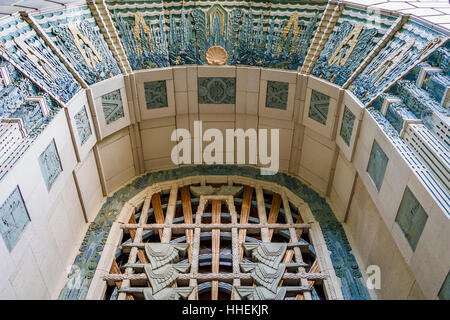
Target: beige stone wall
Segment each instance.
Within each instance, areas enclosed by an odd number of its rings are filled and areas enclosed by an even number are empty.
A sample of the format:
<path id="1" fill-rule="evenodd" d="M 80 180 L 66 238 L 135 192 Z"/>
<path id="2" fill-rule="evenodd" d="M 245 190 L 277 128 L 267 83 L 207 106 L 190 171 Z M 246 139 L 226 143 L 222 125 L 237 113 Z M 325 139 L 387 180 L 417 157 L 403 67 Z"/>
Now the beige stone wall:
<path id="1" fill-rule="evenodd" d="M 26 228 L 14 249 L 9 253 L 4 243 L 0 240 L 0 272 L 5 275 L 0 280 L 0 298 L 53 298 L 57 297 L 76 254 L 89 222 L 94 220 L 106 196 L 110 195 L 136 176 L 145 172 L 176 167 L 171 160 L 171 151 L 175 143 L 170 141 L 171 132 L 177 128 L 187 128 L 191 132 L 193 149 L 193 120 L 203 120 L 203 132 L 209 128 L 219 128 L 225 136 L 225 129 L 280 129 L 280 170 L 296 175 L 322 195 L 327 197 L 339 221 L 343 222 L 363 272 L 371 263 L 382 267 L 382 288 L 374 293 L 380 298 L 436 298 L 450 265 L 450 253 L 442 236 L 450 234 L 449 218 L 363 106 L 350 94 L 323 80 L 289 71 L 268 70 L 252 67 L 234 67 L 184 66 L 159 70 L 144 70 L 130 75 L 114 77 L 80 92 L 53 121 L 1 182 L 0 203 L 19 185 L 32 220 Z M 395 217 L 406 185 L 410 188 L 427 212 L 428 219 L 416 249 L 412 251 L 395 221 Z M 236 77 L 236 105 L 198 105 L 197 76 Z M 37 159 L 43 150 L 54 137 L 64 169 L 49 193 L 44 183 Z M 366 171 L 372 143 L 375 137 L 389 159 L 384 181 L 378 193 Z M 167 80 L 168 108 L 146 110 L 143 82 L 155 80 Z M 328 94 L 332 101 L 326 126 L 307 118 L 310 93 L 312 89 Z M 264 107 L 267 81 L 289 82 L 288 106 L 286 110 L 275 110 Z M 103 119 L 101 95 L 120 88 L 124 107 L 124 117 L 107 125 Z M 81 146 L 73 116 L 85 105 L 92 128 L 92 136 Z M 355 114 L 355 125 L 348 146 L 339 135 L 344 104 Z"/>
<path id="2" fill-rule="evenodd" d="M 379 299 L 421 299 L 425 298 L 412 272 L 395 243 L 391 233 L 382 219 L 380 214 L 374 204 L 361 180 L 357 178 L 352 201 L 348 213 L 346 223 L 344 224 L 346 232 L 350 239 L 353 251 L 358 260 L 361 265 L 362 273 L 369 265 L 379 265 L 381 273 L 381 288 L 373 290 Z"/>
<path id="3" fill-rule="evenodd" d="M 73 175 L 77 161 L 65 112 L 61 110 L 55 118 L 2 181 L 0 191 L 0 204 L 19 185 L 22 196 L 31 220 L 27 225 L 13 249 L 9 252 L 4 242 L 0 239 L 0 272 L 2 276 L 0 280 L 0 299 L 44 299 L 57 298 L 59 291 L 66 281 L 66 276 L 87 229 L 87 225 Z M 63 170 L 58 176 L 48 191 L 38 163 L 38 157 L 48 145 L 54 138 Z M 90 173 L 92 181 L 98 173 L 94 171 Z"/>

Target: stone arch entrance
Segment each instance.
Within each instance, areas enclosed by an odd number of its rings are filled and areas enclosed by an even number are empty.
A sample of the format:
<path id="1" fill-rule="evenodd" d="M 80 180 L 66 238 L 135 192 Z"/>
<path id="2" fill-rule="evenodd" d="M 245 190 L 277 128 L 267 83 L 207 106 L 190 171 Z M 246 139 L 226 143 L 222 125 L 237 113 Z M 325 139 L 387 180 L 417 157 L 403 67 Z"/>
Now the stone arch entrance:
<path id="1" fill-rule="evenodd" d="M 255 175 L 252 170 L 260 170 L 252 167 L 222 166 L 198 166 L 150 173 L 135 180 L 108 199 L 87 236 L 74 266 L 82 260 L 85 252 L 97 250 L 91 240 L 103 233 L 101 253 L 90 256 L 87 268 L 78 264 L 61 294 L 64 299 L 80 292 L 87 299 L 321 299 L 363 298 L 368 296 L 357 275 L 361 276 L 343 231 L 323 198 L 292 176 L 280 173 L 271 177 Z M 100 227 L 102 223 L 109 226 L 108 234 Z M 94 255 L 98 262 L 93 269 Z M 358 283 L 352 283 L 347 279 L 354 279 Z"/>

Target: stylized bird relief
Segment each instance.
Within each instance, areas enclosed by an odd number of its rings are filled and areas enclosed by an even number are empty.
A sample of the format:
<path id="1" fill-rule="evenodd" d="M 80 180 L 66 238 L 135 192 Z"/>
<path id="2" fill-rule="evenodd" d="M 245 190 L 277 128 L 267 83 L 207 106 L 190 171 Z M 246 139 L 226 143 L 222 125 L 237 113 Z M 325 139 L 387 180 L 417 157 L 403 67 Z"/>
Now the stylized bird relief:
<path id="1" fill-rule="evenodd" d="M 243 243 L 243 247 L 245 252 L 247 256 L 251 256 L 252 260 L 255 261 L 260 262 L 272 268 L 278 268 L 279 265 L 283 258 L 287 248 L 287 243 Z"/>
<path id="2" fill-rule="evenodd" d="M 129 294 L 142 294 L 145 300 L 186 300 L 194 289 L 194 287 L 165 288 L 154 294 L 152 288 L 134 288 L 124 288 L 119 290 L 119 292 L 123 292 Z"/>
<path id="3" fill-rule="evenodd" d="M 151 293 L 154 297 L 158 292 L 171 285 L 177 280 L 179 273 L 185 273 L 189 271 L 190 265 L 189 263 L 178 263 L 181 257 L 183 258 L 186 254 L 189 244 L 152 243 L 138 244 L 140 243 L 132 243 L 123 246 L 126 247 L 131 247 L 144 248 L 149 263 L 144 264 L 140 263 L 134 264 L 127 264 L 122 267 L 125 268 L 130 267 L 136 269 L 143 269 L 151 285 Z"/>
<path id="4" fill-rule="evenodd" d="M 264 264 L 260 263 L 240 263 L 240 265 L 242 272 L 248 273 L 250 272 L 253 279 L 257 284 L 264 287 L 274 293 L 276 293 L 278 285 L 284 273 L 286 268 L 286 264 L 281 264 L 276 268 L 272 268 Z"/>
<path id="5" fill-rule="evenodd" d="M 206 186 L 190 186 L 190 190 L 194 196 L 199 197 L 203 195 L 230 195 L 235 196 L 239 194 L 243 189 L 243 187 L 241 186 L 222 186 L 219 188 L 214 188 L 210 185 Z"/>
<path id="6" fill-rule="evenodd" d="M 177 280 L 179 273 L 185 273 L 189 271 L 190 265 L 189 263 L 185 263 L 181 264 L 168 264 L 157 269 L 153 269 L 150 264 L 144 264 L 144 270 L 151 285 L 152 289 L 152 294 L 155 294 L 165 288 L 173 284 Z"/>
<path id="7" fill-rule="evenodd" d="M 244 250 L 247 256 L 250 256 L 255 263 L 240 263 L 241 270 L 245 273 L 250 273 L 253 280 L 259 285 L 272 292 L 273 297 L 268 299 L 273 299 L 279 293 L 278 286 L 286 269 L 290 268 L 307 267 L 308 265 L 304 263 L 290 263 L 286 264 L 281 262 L 288 247 L 296 247 L 305 245 L 301 242 L 294 243 L 243 243 Z M 256 298 L 258 294 L 262 294 L 266 291 L 262 291 L 258 293 L 251 293 L 256 294 Z M 247 289 L 241 289 L 245 291 Z"/>
<path id="8" fill-rule="evenodd" d="M 246 300 L 284 300 L 287 291 L 287 287 L 278 287 L 275 293 L 263 287 L 245 286 L 236 286 L 235 289 L 241 299 Z"/>
<path id="9" fill-rule="evenodd" d="M 167 264 L 176 263 L 179 261 L 180 257 L 185 257 L 189 244 L 180 244 L 158 243 L 145 243 L 145 251 L 151 265 L 152 269 L 156 269 L 161 267 Z"/>

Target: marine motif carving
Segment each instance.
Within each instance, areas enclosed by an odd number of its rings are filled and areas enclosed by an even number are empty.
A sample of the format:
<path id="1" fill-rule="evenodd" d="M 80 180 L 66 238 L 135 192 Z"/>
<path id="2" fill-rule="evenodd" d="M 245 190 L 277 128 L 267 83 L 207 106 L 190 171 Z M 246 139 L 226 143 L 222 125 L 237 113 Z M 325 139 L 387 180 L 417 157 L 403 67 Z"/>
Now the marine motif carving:
<path id="1" fill-rule="evenodd" d="M 312 90 L 311 95 L 309 112 L 308 117 L 326 126 L 327 119 L 330 100 L 330 97 L 318 91 Z"/>
<path id="2" fill-rule="evenodd" d="M 86 106 L 83 106 L 74 116 L 75 123 L 78 133 L 80 140 L 80 144 L 83 145 L 88 139 L 91 135 L 92 133 L 90 124 L 88 116 L 86 109 Z"/>
<path id="3" fill-rule="evenodd" d="M 50 93 L 52 97 L 62 103 L 68 102 L 81 87 L 66 68 L 57 58 L 38 35 L 26 24 L 22 18 L 17 18 L 15 22 L 26 26 L 19 29 L 14 29 L 12 24 L 8 24 L 1 26 L 3 31 L 2 38 L 10 37 L 11 41 L 7 41 L 5 44 L 0 45 L 0 54 L 4 60 L 9 61 L 15 65 L 20 66 L 21 70 L 34 80 L 37 84 Z"/>
<path id="4" fill-rule="evenodd" d="M 181 15 L 179 19 L 174 16 L 180 14 L 169 9 L 167 24 L 171 26 L 166 36 L 164 26 L 164 18 L 161 11 L 159 22 L 159 30 L 156 29 L 156 15 L 147 8 L 140 11 L 133 10 L 133 19 L 121 10 L 113 10 L 116 23 L 126 52 L 133 69 L 145 69 L 151 67 L 163 67 L 168 65 L 193 64 L 241 64 L 289 69 L 294 70 L 301 66 L 304 59 L 319 17 L 319 10 L 315 11 L 313 16 L 301 19 L 298 12 L 291 13 L 288 23 L 275 24 L 275 16 L 260 15 L 254 18 L 251 7 L 247 10 L 239 8 L 228 10 L 218 3 L 205 10 L 198 8 L 181 8 Z M 224 50 L 217 49 L 212 47 L 220 47 Z M 268 25 L 265 21 L 272 21 Z M 165 43 L 165 37 L 169 40 Z"/>
<path id="5" fill-rule="evenodd" d="M 56 26 L 52 28 L 52 32 L 56 38 L 56 43 L 67 58 L 88 84 L 92 84 L 109 78 L 120 73 L 120 70 L 106 42 L 97 27 L 92 25 L 87 19 L 80 22 L 70 21 L 66 25 Z"/>
<path id="6" fill-rule="evenodd" d="M 400 76 L 404 74 L 413 65 L 438 48 L 445 39 L 435 31 L 409 20 L 389 43 L 388 45 L 383 48 L 364 70 L 351 84 L 350 89 L 363 103 L 367 103 L 371 101 L 387 87 Z"/>
<path id="7" fill-rule="evenodd" d="M 19 239 L 23 231 L 30 220 L 28 213 L 18 186 L 17 186 L 0 207 L 0 232 L 7 247 L 10 252 L 12 250 Z"/>
<path id="8" fill-rule="evenodd" d="M 198 77 L 198 104 L 234 104 L 236 97 L 236 78 L 202 78 Z"/>
<path id="9" fill-rule="evenodd" d="M 144 82 L 144 89 L 147 109 L 154 109 L 158 108 L 167 107 L 168 105 L 167 95 L 166 82 L 165 80 L 158 81 Z"/>
<path id="10" fill-rule="evenodd" d="M 206 53 L 206 60 L 209 65 L 225 65 L 226 63 L 228 58 L 226 50 L 223 47 L 219 46 L 213 46 L 208 49 Z"/>
<path id="11" fill-rule="evenodd" d="M 374 140 L 371 151 L 368 164 L 367 171 L 369 175 L 374 183 L 378 191 L 380 190 L 384 177 L 387 165 L 389 159 L 379 145 L 376 140 Z"/>
<path id="12" fill-rule="evenodd" d="M 101 99 L 102 107 L 105 121 L 107 125 L 119 119 L 124 117 L 124 113 L 123 106 L 120 89 L 118 89 L 102 96 Z"/>
<path id="13" fill-rule="evenodd" d="M 347 106 L 345 106 L 340 133 L 340 135 L 347 145 L 350 145 L 351 136 L 352 136 L 353 129 L 355 118 L 355 116 L 350 110 Z"/>
<path id="14" fill-rule="evenodd" d="M 12 64 L 0 58 L 0 71 L 4 81 L 0 83 L 0 120 L 2 128 L 0 131 L 0 140 L 4 142 L 0 147 L 0 179 L 2 179 L 24 153 L 41 132 L 50 122 L 60 109 L 56 102 L 52 100 L 48 94 L 41 91 L 38 87 L 16 70 Z"/>
<path id="15" fill-rule="evenodd" d="M 44 180 L 46 184 L 48 191 L 56 179 L 62 171 L 62 167 L 61 165 L 59 156 L 56 147 L 55 141 L 53 139 L 39 157 L 39 163 Z"/>
<path id="16" fill-rule="evenodd" d="M 360 63 L 367 55 L 374 44 L 373 39 L 377 33 L 377 29 L 365 29 L 363 23 L 358 23 L 354 25 L 345 20 L 334 33 L 330 37 L 314 67 L 312 74 L 333 82 L 339 85 L 343 85 Z"/>
<path id="17" fill-rule="evenodd" d="M 266 106 L 268 108 L 273 108 L 283 110 L 287 110 L 287 105 L 289 90 L 289 82 L 269 81 L 267 83 Z"/>

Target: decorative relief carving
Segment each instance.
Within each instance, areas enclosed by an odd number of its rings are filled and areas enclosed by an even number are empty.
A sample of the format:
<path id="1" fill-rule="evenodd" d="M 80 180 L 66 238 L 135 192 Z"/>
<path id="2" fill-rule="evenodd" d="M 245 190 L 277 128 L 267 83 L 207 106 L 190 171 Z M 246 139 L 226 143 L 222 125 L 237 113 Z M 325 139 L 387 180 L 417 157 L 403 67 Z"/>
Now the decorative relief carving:
<path id="1" fill-rule="evenodd" d="M 236 78 L 204 78 L 198 77 L 198 104 L 235 104 L 236 94 Z"/>
<path id="2" fill-rule="evenodd" d="M 81 22 L 69 21 L 67 25 L 55 26 L 51 29 L 56 38 L 55 41 L 66 57 L 81 75 L 88 84 L 92 84 L 111 77 L 120 73 L 120 70 L 115 60 L 97 26 L 93 25 L 87 20 L 82 20 Z"/>
<path id="3" fill-rule="evenodd" d="M 225 65 L 227 61 L 228 56 L 226 51 L 223 47 L 219 46 L 213 46 L 208 49 L 206 53 L 206 60 L 209 65 Z"/>
<path id="4" fill-rule="evenodd" d="M 328 113 L 330 98 L 330 97 L 324 94 L 314 90 L 312 90 L 311 95 L 310 106 L 309 110 L 308 117 L 324 125 L 326 125 L 326 124 Z"/>
<path id="5" fill-rule="evenodd" d="M 302 263 L 281 263 L 285 254 L 288 244 L 284 243 L 243 243 L 243 247 L 247 256 L 251 256 L 252 260 L 257 263 L 240 263 L 241 270 L 246 273 L 250 272 L 252 278 L 259 286 L 254 287 L 240 286 L 236 286 L 236 291 L 242 299 L 256 300 L 260 299 L 283 300 L 287 291 L 301 291 L 312 290 L 308 287 L 298 286 L 292 286 L 278 287 L 280 281 L 288 266 L 301 267 L 306 267 L 309 265 Z M 303 242 L 289 243 L 289 247 L 304 246 Z"/>
<path id="6" fill-rule="evenodd" d="M 0 146 L 0 179 L 2 179 L 24 153 L 42 131 L 50 122 L 60 109 L 58 105 L 48 94 L 43 92 L 27 78 L 26 78 L 9 62 L 0 57 L 0 71 L 4 81 L 0 83 L 0 120 L 2 129 L 0 129 L 0 139 L 3 143 Z"/>
<path id="7" fill-rule="evenodd" d="M 67 282 L 60 295 L 60 299 L 84 299 L 87 293 L 102 251 L 112 225 L 125 203 L 147 187 L 160 182 L 165 182 L 191 176 L 208 175 L 237 175 L 252 178 L 256 177 L 260 181 L 277 182 L 280 186 L 286 187 L 306 202 L 309 206 L 313 215 L 321 227 L 327 247 L 330 252 L 334 269 L 342 284 L 342 291 L 345 299 L 371 299 L 361 279 L 362 276 L 355 258 L 351 253 L 351 248 L 342 226 L 336 218 L 327 202 L 314 191 L 295 178 L 283 173 L 278 173 L 274 176 L 267 176 L 259 175 L 259 169 L 250 167 L 215 165 L 199 165 L 149 173 L 136 179 L 107 199 L 95 219 L 90 225 L 80 248 L 80 252 L 74 262 Z M 296 291 L 303 290 L 307 288 L 297 287 Z"/>
<path id="8" fill-rule="evenodd" d="M 10 252 L 12 250 L 19 239 L 23 231 L 30 220 L 28 213 L 18 186 L 17 186 L 0 207 L 0 231 L 7 248 Z"/>
<path id="9" fill-rule="evenodd" d="M 90 124 L 88 116 L 86 109 L 86 106 L 83 106 L 75 115 L 74 117 L 75 123 L 78 133 L 80 140 L 81 145 L 83 145 L 88 139 L 91 135 L 92 133 Z"/>
<path id="10" fill-rule="evenodd" d="M 377 33 L 377 29 L 365 29 L 363 23 L 352 25 L 348 21 L 344 21 L 334 33 L 330 37 L 314 67 L 312 74 L 333 82 L 339 85 L 343 85 L 358 66 L 361 61 L 367 56 L 374 44 L 373 39 Z"/>
<path id="11" fill-rule="evenodd" d="M 243 188 L 242 186 L 222 186 L 219 188 L 214 188 L 210 185 L 206 186 L 190 186 L 190 190 L 193 195 L 197 197 L 199 197 L 202 195 L 230 195 L 235 196 L 240 193 L 242 192 Z"/>
<path id="12" fill-rule="evenodd" d="M 422 232 L 425 226 L 428 216 L 423 208 L 414 195 L 408 187 L 406 187 L 395 221 L 399 226 L 403 232 L 408 242 L 413 250 L 414 251 L 420 238 Z"/>
<path id="13" fill-rule="evenodd" d="M 345 106 L 342 122 L 340 133 L 340 135 L 347 145 L 350 145 L 353 129 L 355 118 L 354 114 L 353 114 L 347 106 Z"/>
<path id="14" fill-rule="evenodd" d="M 215 4 L 203 10 L 198 8 L 187 10 L 184 5 L 181 9 L 181 16 L 177 21 L 174 16 L 179 16 L 179 13 L 168 9 L 169 21 L 165 22 L 170 26 L 167 36 L 165 33 L 163 12 L 161 12 L 158 23 L 154 8 L 142 7 L 140 11 L 125 5 L 126 9 L 122 6 L 116 10 L 116 4 L 109 5 L 113 9 L 117 26 L 127 55 L 133 69 L 145 69 L 151 67 L 164 67 L 168 65 L 217 63 L 240 64 L 288 69 L 295 70 L 302 65 L 320 15 L 319 11 L 325 7 L 318 3 L 313 5 L 314 15 L 300 16 L 300 11 L 295 13 L 295 5 L 289 5 L 289 9 L 280 9 L 290 14 L 288 23 L 275 23 L 276 16 L 261 15 L 254 17 L 252 7 L 261 12 L 260 4 L 254 4 L 247 11 L 240 8 L 226 9 L 221 4 Z M 222 47 L 220 58 L 212 58 L 209 49 L 216 46 Z"/>
<path id="15" fill-rule="evenodd" d="M 289 83 L 285 82 L 273 81 L 269 81 L 267 82 L 266 105 L 267 108 L 273 108 L 277 109 L 286 110 L 287 106 L 289 87 Z"/>
<path id="16" fill-rule="evenodd" d="M 278 287 L 275 293 L 269 290 L 264 287 L 248 286 L 237 286 L 235 289 L 236 291 L 242 299 L 251 300 L 284 300 L 287 291 L 285 287 Z"/>
<path id="17" fill-rule="evenodd" d="M 350 89 L 363 103 L 367 103 L 383 90 L 396 80 L 415 63 L 439 47 L 444 40 L 444 38 L 432 29 L 421 25 L 413 21 L 408 21 L 397 33 L 395 37 L 384 47 L 357 78 L 351 84 Z"/>
<path id="18" fill-rule="evenodd" d="M 423 81 L 421 88 L 425 90 L 433 97 L 443 106 L 448 109 L 450 108 L 450 78 L 441 72 L 430 72 L 432 73 L 427 73 Z"/>
<path id="19" fill-rule="evenodd" d="M 43 40 L 30 28 L 22 18 L 16 18 L 15 24 L 6 24 L 1 26 L 3 31 L 2 35 L 4 44 L 0 45 L 0 55 L 5 59 L 19 66 L 30 77 L 39 85 L 48 91 L 57 99 L 64 103 L 68 102 L 81 87 L 66 68 L 45 44 Z M 19 29 L 11 26 L 21 24 L 26 26 Z M 4 37 L 10 37 L 11 41 L 5 41 Z"/>
<path id="20" fill-rule="evenodd" d="M 54 139 L 53 139 L 39 157 L 39 162 L 42 174 L 46 183 L 47 189 L 49 190 L 56 179 L 62 171 L 62 168 Z"/>
<path id="21" fill-rule="evenodd" d="M 150 23 L 150 20 L 134 8 L 134 15 L 130 18 L 120 16 L 118 11 L 114 9 L 114 18 L 117 25 L 126 54 L 131 65 L 134 70 L 142 69 L 167 67 L 169 64 L 169 56 L 168 45 L 166 39 L 164 14 L 161 11 L 157 23 Z"/>
<path id="22" fill-rule="evenodd" d="M 384 177 L 387 165 L 389 159 L 381 148 L 378 144 L 376 140 L 374 140 L 372 147 L 368 164 L 367 171 L 369 175 L 374 183 L 378 191 L 380 190 Z"/>
<path id="23" fill-rule="evenodd" d="M 124 117 L 123 103 L 122 100 L 120 89 L 113 91 L 102 96 L 101 99 L 104 116 L 105 121 L 107 125 L 119 119 Z"/>
<path id="24" fill-rule="evenodd" d="M 166 80 L 162 80 L 158 81 L 146 82 L 144 84 L 144 88 L 146 101 L 146 105 L 147 109 L 155 109 L 169 106 L 168 105 L 166 85 Z"/>
<path id="25" fill-rule="evenodd" d="M 146 243 L 144 244 L 131 244 L 125 246 L 138 247 L 144 247 L 146 255 L 150 263 L 142 264 L 125 264 L 125 268 L 130 267 L 139 269 L 143 269 L 151 285 L 151 288 L 128 288 L 120 290 L 118 292 L 135 293 L 142 293 L 147 300 L 157 300 L 161 299 L 178 300 L 182 298 L 186 299 L 194 287 L 176 288 L 168 288 L 175 283 L 180 273 L 185 273 L 189 271 L 190 267 L 190 263 L 179 263 L 180 259 L 186 256 L 187 251 L 189 244 L 185 243 L 176 244 L 168 243 Z"/>

